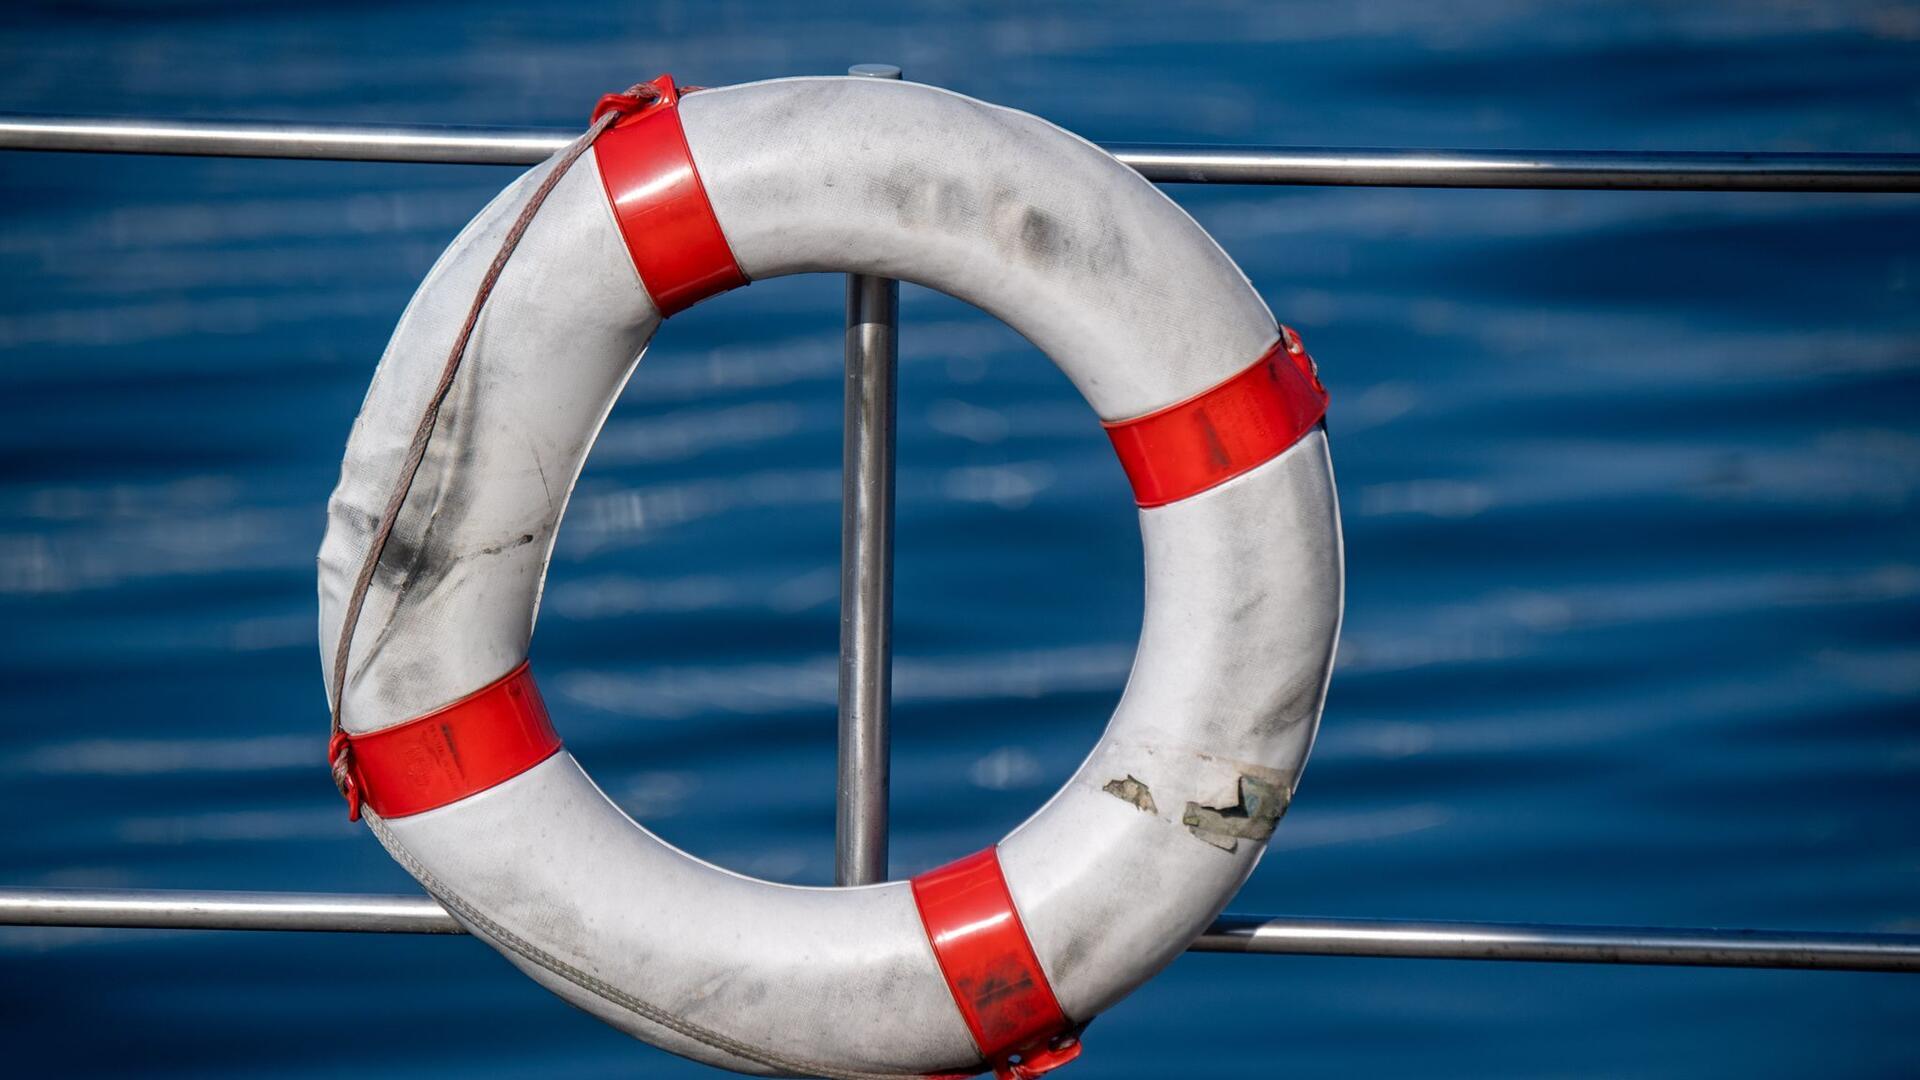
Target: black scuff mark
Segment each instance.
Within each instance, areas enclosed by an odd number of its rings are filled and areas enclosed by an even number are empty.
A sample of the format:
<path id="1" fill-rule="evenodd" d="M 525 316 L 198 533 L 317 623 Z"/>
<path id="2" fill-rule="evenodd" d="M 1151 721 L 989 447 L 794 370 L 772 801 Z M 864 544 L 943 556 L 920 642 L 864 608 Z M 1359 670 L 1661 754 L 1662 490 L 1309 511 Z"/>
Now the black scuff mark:
<path id="1" fill-rule="evenodd" d="M 1020 215 L 1019 234 L 1021 245 L 1037 264 L 1048 265 L 1064 253 L 1062 228 L 1057 220 L 1050 214 L 1029 204 Z"/>
<path id="2" fill-rule="evenodd" d="M 480 548 L 471 553 L 474 556 L 485 556 L 497 554 L 530 544 L 534 539 L 534 534 L 526 533 L 512 540 Z"/>
<path id="3" fill-rule="evenodd" d="M 357 685 L 362 677 L 373 669 L 376 661 L 395 637 L 403 622 L 403 608 L 414 583 L 420 580 L 431 556 L 431 540 L 440 516 L 437 508 L 429 517 L 419 543 L 401 541 L 399 528 L 393 531 L 376 567 L 376 581 L 384 584 L 393 591 L 395 599 L 379 629 L 362 654 L 359 667 L 350 671 L 350 684 Z M 355 637 L 359 640 L 361 630 L 357 629 Z"/>
<path id="4" fill-rule="evenodd" d="M 377 568 L 381 583 L 396 597 L 390 618 L 399 619 L 403 608 L 422 602 L 436 590 L 453 569 L 460 556 L 451 543 L 472 511 L 474 477 L 480 455 L 476 414 L 480 406 L 479 374 L 462 368 L 467 377 L 458 379 L 438 413 L 422 462 L 407 491 Z"/>
<path id="5" fill-rule="evenodd" d="M 464 776 L 464 769 L 451 725 L 446 722 L 442 722 L 438 725 L 443 743 L 452 761 L 453 768 L 456 773 Z"/>
<path id="6" fill-rule="evenodd" d="M 557 520 L 558 514 L 550 482 L 545 471 L 541 456 L 531 436 L 527 435 L 525 440 L 531 457 L 542 485 L 551 521 Z"/>
<path id="7" fill-rule="evenodd" d="M 1194 802 L 1187 802 L 1182 821 L 1197 838 L 1226 852 L 1236 852 L 1239 840 L 1245 839 L 1263 842 L 1270 838 L 1279 819 L 1284 815 L 1288 801 L 1287 793 L 1275 785 L 1253 777 L 1242 775 L 1239 780 L 1239 804 L 1231 807 L 1207 807 Z"/>
<path id="8" fill-rule="evenodd" d="M 1269 703 L 1259 710 L 1260 716 L 1251 732 L 1256 738 L 1269 738 L 1302 723 L 1310 722 L 1318 715 L 1326 690 L 1325 660 L 1315 664 L 1303 665 L 1290 676 L 1282 687 L 1277 688 Z"/>
<path id="9" fill-rule="evenodd" d="M 1202 408 L 1197 417 L 1206 448 L 1207 457 L 1210 464 L 1221 469 L 1230 469 L 1234 462 L 1210 416 Z"/>
<path id="10" fill-rule="evenodd" d="M 480 450 L 474 436 L 480 429 L 473 416 L 479 406 L 479 377 L 464 368 L 438 413 L 423 460 L 407 491 L 375 569 L 375 585 L 393 598 L 382 622 L 364 651 L 355 649 L 362 659 L 348 674 L 352 686 L 376 668 L 376 660 L 412 621 L 410 617 L 437 591 L 459 564 L 462 554 L 453 548 L 452 540 L 472 511 L 473 492 L 460 478 L 473 474 Z M 367 634 L 371 627 L 364 623 L 356 632 L 356 640 Z M 395 680 L 381 679 L 382 687 L 400 685 Z"/>
<path id="11" fill-rule="evenodd" d="M 1229 614 L 1229 624 L 1237 626 L 1246 623 L 1268 602 L 1269 592 L 1265 587 L 1256 586 L 1240 596 Z"/>

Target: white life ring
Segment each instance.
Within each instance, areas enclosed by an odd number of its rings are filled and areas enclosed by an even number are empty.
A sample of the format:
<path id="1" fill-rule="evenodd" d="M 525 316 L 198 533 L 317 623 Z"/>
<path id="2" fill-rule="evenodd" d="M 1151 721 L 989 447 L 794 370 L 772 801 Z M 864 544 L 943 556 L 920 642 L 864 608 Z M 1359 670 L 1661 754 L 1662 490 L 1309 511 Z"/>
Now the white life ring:
<path id="1" fill-rule="evenodd" d="M 1342 612 L 1342 545 L 1320 384 L 1296 336 L 1282 329 L 1233 262 L 1178 205 L 1097 147 L 1034 117 L 926 86 L 862 79 L 804 77 L 707 90 L 681 98 L 664 78 L 556 182 L 497 281 L 376 564 L 338 703 L 351 763 L 345 774 L 381 841 L 465 926 L 559 996 L 640 1038 L 690 1058 L 749 1073 L 865 1077 L 971 1073 L 1035 1076 L 1078 1053 L 1078 1030 L 1181 953 L 1249 876 L 1294 788 L 1318 727 Z M 761 278 L 817 271 L 866 273 L 911 281 L 971 302 L 1019 330 L 1063 368 L 1108 429 L 1138 493 L 1146 564 L 1145 623 L 1126 692 L 1098 745 L 1064 788 L 994 848 L 908 881 L 856 888 L 801 888 L 753 880 L 689 857 L 625 817 L 559 745 L 524 666 L 551 547 L 570 490 L 601 424 L 663 317 L 715 292 Z M 451 243 L 402 316 L 349 439 L 318 562 L 322 641 L 332 643 L 441 365 L 501 239 L 556 162 L 545 162 L 508 187 Z"/>

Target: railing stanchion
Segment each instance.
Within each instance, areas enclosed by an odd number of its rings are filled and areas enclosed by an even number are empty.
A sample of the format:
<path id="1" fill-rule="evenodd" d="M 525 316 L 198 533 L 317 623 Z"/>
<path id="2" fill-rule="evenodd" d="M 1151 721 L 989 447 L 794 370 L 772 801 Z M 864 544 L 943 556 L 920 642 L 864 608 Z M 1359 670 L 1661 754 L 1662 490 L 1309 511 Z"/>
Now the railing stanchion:
<path id="1" fill-rule="evenodd" d="M 836 884 L 871 884 L 888 878 L 891 659 L 898 287 L 892 279 L 856 274 L 848 275 L 845 362 L 836 837 Z M 860 64 L 849 69 L 850 76 L 900 80 L 902 70 L 890 65 Z"/>

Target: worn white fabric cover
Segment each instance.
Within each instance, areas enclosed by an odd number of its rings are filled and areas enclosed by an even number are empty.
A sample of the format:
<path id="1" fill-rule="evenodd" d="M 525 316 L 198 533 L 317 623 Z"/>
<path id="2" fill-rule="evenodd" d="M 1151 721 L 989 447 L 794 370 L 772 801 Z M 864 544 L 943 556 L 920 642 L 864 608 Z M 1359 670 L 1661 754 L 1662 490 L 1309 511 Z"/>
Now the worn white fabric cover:
<path id="1" fill-rule="evenodd" d="M 690 146 L 722 227 L 750 279 L 810 271 L 864 272 L 914 281 L 970 301 L 1012 325 L 1058 362 L 1103 419 L 1127 418 L 1190 397 L 1253 363 L 1279 336 L 1271 314 L 1231 261 L 1175 203 L 1096 147 L 1033 117 L 916 84 L 826 77 L 784 80 L 697 92 L 679 105 Z M 999 846 L 1010 889 L 1061 1004 L 1074 1020 L 1089 1020 L 1172 960 L 1224 906 L 1264 851 L 1264 839 L 1186 823 L 1193 807 L 1232 810 L 1250 789 L 1290 797 L 1318 725 L 1342 610 L 1342 562 L 1337 504 L 1325 437 L 1318 430 L 1277 458 L 1209 492 L 1140 514 L 1146 554 L 1146 613 L 1137 663 L 1109 729 L 1071 782 Z M 379 825 L 395 856 L 522 969 L 583 1009 L 676 1053 L 743 1071 L 842 1075 L 923 1073 L 972 1066 L 979 1057 L 938 970 L 905 882 L 853 889 L 798 888 L 748 879 L 687 856 L 627 819 L 565 753 L 462 803 Z M 625 252 L 590 151 L 557 186 L 497 285 L 376 576 L 353 646 L 342 714 L 351 733 L 379 730 L 444 705 L 507 673 L 525 657 L 555 528 L 594 436 L 659 320 Z M 501 236 L 551 162 L 509 186 L 450 246 L 403 315 L 351 435 L 320 558 L 320 638 L 329 664 L 347 594 L 439 366 Z"/>

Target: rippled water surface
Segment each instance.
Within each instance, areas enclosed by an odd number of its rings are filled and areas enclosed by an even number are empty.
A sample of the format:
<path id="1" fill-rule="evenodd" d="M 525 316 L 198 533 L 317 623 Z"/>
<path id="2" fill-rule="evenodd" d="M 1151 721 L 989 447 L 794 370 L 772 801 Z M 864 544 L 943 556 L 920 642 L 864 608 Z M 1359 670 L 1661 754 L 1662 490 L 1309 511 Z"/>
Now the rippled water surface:
<path id="1" fill-rule="evenodd" d="M 1228 248 L 1281 317 L 1304 331 L 1329 382 L 1350 565 L 1347 628 L 1320 742 L 1294 808 L 1236 909 L 1296 914 L 1920 931 L 1920 303 L 1920 202 L 1908 197 L 1187 188 L 1172 191 Z M 12 815 L 0 841 L 3 885 L 411 891 L 411 882 L 343 812 L 325 776 L 312 566 L 343 441 L 386 336 L 428 263 L 511 173 L 493 168 L 10 155 L 0 158 L 0 783 Z M 1096 139 L 1379 145 L 1920 151 L 1920 13 L 1903 3 L 1168 5 L 841 8 L 771 4 L 253 6 L 212 2 L 21 7 L 0 18 L 0 110 L 577 125 L 597 94 L 663 70 L 706 85 L 895 60 L 915 77 L 1036 112 Z M 750 874 L 809 884 L 831 879 L 841 283 L 819 277 L 759 284 L 675 320 L 613 416 L 560 540 L 534 661 L 568 742 L 622 806 L 679 845 Z M 1122 476 L 1071 387 L 1019 338 L 964 306 L 910 287 L 903 296 L 894 871 L 905 875 L 991 842 L 1069 775 L 1120 694 L 1141 609 L 1138 533 Z M 1075 1077 L 1306 1075 L 1893 1075 L 1914 1069 L 1920 982 L 1895 976 L 1189 956 L 1093 1027 Z M 0 1044 L 18 1074 L 709 1076 L 567 1009 L 471 940 L 43 930 L 0 930 Z"/>

